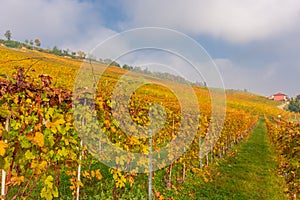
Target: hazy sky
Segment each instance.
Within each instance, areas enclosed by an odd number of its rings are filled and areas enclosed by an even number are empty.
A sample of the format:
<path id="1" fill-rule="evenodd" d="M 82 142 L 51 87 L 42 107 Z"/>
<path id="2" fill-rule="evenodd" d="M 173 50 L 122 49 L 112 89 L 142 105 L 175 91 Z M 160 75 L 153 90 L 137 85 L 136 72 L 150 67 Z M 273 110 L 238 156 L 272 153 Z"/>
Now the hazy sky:
<path id="1" fill-rule="evenodd" d="M 219 68 L 226 88 L 245 89 L 257 94 L 268 95 L 277 92 L 284 92 L 291 96 L 300 93 L 300 0 L 232 0 L 228 1 L 220 0 L 191 0 L 187 1 L 177 0 L 166 0 L 162 1 L 154 0 L 114 0 L 16 0 L 0 0 L 0 11 L 1 15 L 0 22 L 0 37 L 4 38 L 5 30 L 11 30 L 13 39 L 23 41 L 30 39 L 40 38 L 43 47 L 51 47 L 55 45 L 65 49 L 89 51 L 102 41 L 115 34 L 129 29 L 150 26 L 169 28 L 179 31 L 191 37 L 204 47 Z M 141 62 L 141 57 L 131 58 L 132 64 Z"/>

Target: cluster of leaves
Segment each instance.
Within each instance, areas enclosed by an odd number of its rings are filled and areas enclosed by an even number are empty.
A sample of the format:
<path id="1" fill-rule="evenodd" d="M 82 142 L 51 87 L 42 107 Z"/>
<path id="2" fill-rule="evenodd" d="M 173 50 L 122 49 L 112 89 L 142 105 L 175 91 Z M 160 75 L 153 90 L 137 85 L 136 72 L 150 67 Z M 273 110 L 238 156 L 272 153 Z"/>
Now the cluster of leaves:
<path id="1" fill-rule="evenodd" d="M 284 176 L 288 187 L 287 192 L 289 195 L 290 199 L 297 199 L 300 195 L 300 153 L 299 155 L 300 149 L 300 124 L 298 123 L 288 122 L 281 119 L 279 120 L 274 118 L 272 119 L 273 123 L 268 119 L 266 117 L 267 126 L 269 137 L 272 142 L 273 143 L 277 153 L 277 158 L 279 165 L 279 173 Z"/>
<path id="2" fill-rule="evenodd" d="M 71 95 L 68 91 L 51 87 L 51 77 L 44 75 L 39 76 L 39 78 L 32 79 L 25 74 L 24 68 L 20 68 L 11 80 L 0 80 L 0 144 L 0 168 L 7 172 L 5 193 L 7 199 L 16 199 L 20 197 L 42 198 L 51 199 L 59 196 L 60 177 L 62 170 L 70 173 L 70 189 L 74 191 L 81 181 L 74 181 L 74 177 L 78 177 L 76 170 L 78 165 L 80 152 L 80 142 L 73 125 L 71 109 Z M 86 171 L 85 174 L 92 173 L 91 177 L 100 178 L 99 172 Z M 38 191 L 39 196 L 31 196 Z"/>

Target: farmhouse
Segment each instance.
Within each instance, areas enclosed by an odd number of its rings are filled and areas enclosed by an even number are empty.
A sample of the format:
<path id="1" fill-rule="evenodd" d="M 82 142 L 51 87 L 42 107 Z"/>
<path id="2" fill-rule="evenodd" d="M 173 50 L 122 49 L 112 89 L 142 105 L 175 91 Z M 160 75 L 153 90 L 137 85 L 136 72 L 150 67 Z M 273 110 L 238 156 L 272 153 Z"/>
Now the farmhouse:
<path id="1" fill-rule="evenodd" d="M 271 96 L 273 97 L 270 99 L 273 99 L 275 101 L 284 101 L 288 100 L 288 96 L 282 93 L 278 93 Z"/>

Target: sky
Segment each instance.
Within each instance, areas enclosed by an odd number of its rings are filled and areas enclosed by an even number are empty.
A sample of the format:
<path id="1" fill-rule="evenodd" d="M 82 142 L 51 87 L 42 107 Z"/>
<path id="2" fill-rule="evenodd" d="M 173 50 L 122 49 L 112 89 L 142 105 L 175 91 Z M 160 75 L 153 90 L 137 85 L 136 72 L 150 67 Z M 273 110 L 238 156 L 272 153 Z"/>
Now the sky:
<path id="1" fill-rule="evenodd" d="M 233 0 L 229 1 L 217 0 L 191 0 L 187 1 L 177 0 L 148 0 L 142 1 L 136 0 L 27 0 L 0 0 L 0 38 L 4 38 L 5 30 L 11 30 L 13 40 L 24 41 L 39 38 L 44 48 L 51 48 L 55 45 L 63 49 L 69 49 L 73 51 L 82 50 L 89 52 L 99 44 L 105 41 L 118 33 L 136 28 L 151 27 L 160 27 L 175 30 L 191 38 L 201 45 L 217 66 L 226 88 L 247 90 L 253 93 L 260 94 L 265 96 L 280 92 L 293 96 L 300 93 L 300 0 Z M 148 51 L 126 55 L 119 62 L 134 65 L 146 63 L 160 63 L 181 66 L 177 69 L 184 71 L 186 66 L 173 56 Z M 126 48 L 126 44 L 117 44 L 122 48 Z"/>

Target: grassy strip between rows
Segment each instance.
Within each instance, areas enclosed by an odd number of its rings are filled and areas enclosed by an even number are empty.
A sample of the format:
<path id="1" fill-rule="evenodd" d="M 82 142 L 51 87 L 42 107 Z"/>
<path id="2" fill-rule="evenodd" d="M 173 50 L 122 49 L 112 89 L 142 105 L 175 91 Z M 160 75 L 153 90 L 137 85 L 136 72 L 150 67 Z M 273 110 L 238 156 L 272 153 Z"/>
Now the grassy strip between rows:
<path id="1" fill-rule="evenodd" d="M 213 178 L 212 182 L 203 184 L 203 183 L 195 181 L 194 184 L 194 199 L 239 199 L 243 200 L 248 199 L 266 199 L 275 200 L 288 199 L 284 193 L 285 184 L 283 178 L 279 177 L 276 173 L 277 164 L 275 158 L 275 154 L 268 140 L 266 132 L 265 123 L 261 118 L 249 138 L 234 149 L 232 151 L 226 158 L 218 163 L 216 168 L 212 169 Z M 191 183 L 191 179 L 187 182 Z"/>

